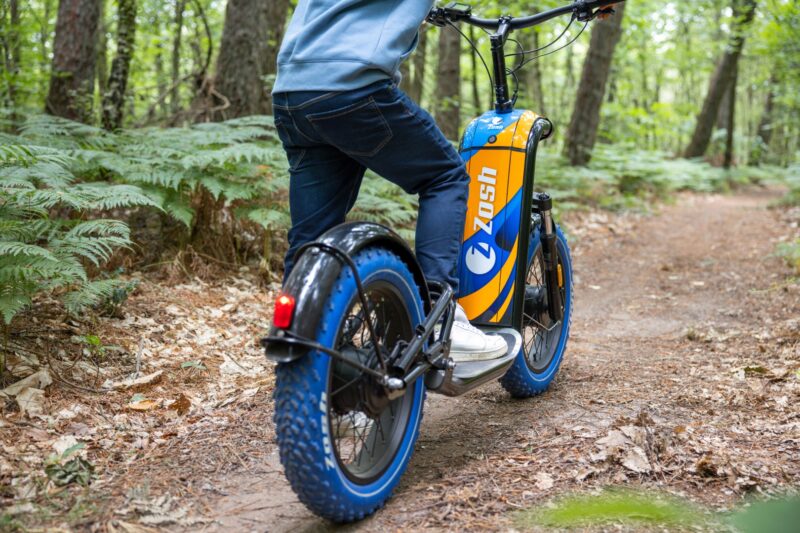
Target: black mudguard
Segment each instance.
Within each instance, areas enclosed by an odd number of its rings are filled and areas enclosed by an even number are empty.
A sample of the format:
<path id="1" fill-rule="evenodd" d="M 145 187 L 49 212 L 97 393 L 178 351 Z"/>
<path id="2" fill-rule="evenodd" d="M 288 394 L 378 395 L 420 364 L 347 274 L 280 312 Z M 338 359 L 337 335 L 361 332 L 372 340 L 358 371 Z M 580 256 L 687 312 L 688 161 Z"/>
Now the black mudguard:
<path id="1" fill-rule="evenodd" d="M 293 321 L 289 330 L 279 330 L 271 325 L 270 337 L 275 336 L 284 331 L 295 337 L 315 340 L 320 323 L 324 304 L 328 299 L 333 287 L 343 268 L 348 268 L 345 264 L 330 253 L 310 247 L 298 257 L 294 267 L 284 285 L 282 292 L 294 297 L 296 301 Z M 418 285 L 425 309 L 426 315 L 430 310 L 430 297 L 425 278 L 414 254 L 406 243 L 397 233 L 380 224 L 365 222 L 350 222 L 335 227 L 323 234 L 317 241 L 335 247 L 352 257 L 360 251 L 370 247 L 381 247 L 389 250 L 398 255 L 408 266 Z M 271 342 L 265 344 L 267 359 L 279 363 L 287 363 L 298 359 L 306 355 L 310 349 L 300 346 Z"/>

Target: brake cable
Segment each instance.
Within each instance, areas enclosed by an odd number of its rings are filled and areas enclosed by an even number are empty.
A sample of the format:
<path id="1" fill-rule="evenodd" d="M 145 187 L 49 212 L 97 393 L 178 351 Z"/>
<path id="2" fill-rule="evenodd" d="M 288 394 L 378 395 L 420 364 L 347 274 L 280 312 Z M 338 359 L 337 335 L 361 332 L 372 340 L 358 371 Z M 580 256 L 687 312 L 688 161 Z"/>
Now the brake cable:
<path id="1" fill-rule="evenodd" d="M 531 58 L 526 59 L 522 64 L 520 68 L 524 67 L 526 65 L 531 62 L 541 58 L 555 53 L 569 46 L 575 42 L 582 34 L 588 25 L 588 22 L 586 22 L 574 38 L 562 46 L 554 50 L 552 50 L 546 53 L 540 54 Z"/>
<path id="2" fill-rule="evenodd" d="M 572 25 L 575 19 L 574 15 L 561 33 L 554 40 L 547 44 L 536 49 L 530 50 L 521 50 L 520 52 L 516 52 L 508 54 L 507 53 L 505 57 L 522 56 L 524 61 L 524 55 L 531 53 L 537 53 L 553 45 L 561 39 L 565 35 Z"/>
<path id="3" fill-rule="evenodd" d="M 490 70 L 484 58 L 478 48 L 472 40 L 454 24 L 450 21 L 448 19 L 445 23 L 457 31 L 470 45 L 473 50 L 481 61 L 486 71 L 490 84 L 492 94 L 494 91 L 494 81 Z"/>
<path id="4" fill-rule="evenodd" d="M 512 68 L 507 68 L 506 73 L 512 77 L 514 81 L 514 88 L 512 98 L 512 102 L 516 102 L 518 95 L 520 83 L 517 73 L 529 63 L 536 60 L 564 49 L 574 43 L 582 34 L 588 25 L 589 20 L 586 20 L 583 26 L 574 38 L 562 46 L 554 50 L 528 58 L 525 56 L 540 52 L 554 45 L 566 35 L 575 20 L 579 18 L 574 12 L 570 21 L 559 35 L 554 40 L 547 44 L 538 48 L 530 50 L 524 50 L 520 42 L 515 39 L 508 38 L 507 41 L 515 42 L 521 50 L 511 53 L 505 55 L 505 57 L 520 57 L 519 62 Z M 480 60 L 483 65 L 490 83 L 492 92 L 494 91 L 494 81 L 490 70 L 482 54 L 476 44 L 450 20 L 445 20 L 446 24 L 457 31 L 469 44 Z M 487 34 L 490 32 L 484 30 Z"/>

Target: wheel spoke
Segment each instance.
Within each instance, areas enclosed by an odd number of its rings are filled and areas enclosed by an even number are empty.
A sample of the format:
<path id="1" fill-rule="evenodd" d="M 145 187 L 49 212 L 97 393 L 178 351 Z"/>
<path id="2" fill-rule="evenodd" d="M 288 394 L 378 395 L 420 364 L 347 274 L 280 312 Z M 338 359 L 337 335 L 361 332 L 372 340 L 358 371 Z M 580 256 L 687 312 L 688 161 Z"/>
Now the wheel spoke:
<path id="1" fill-rule="evenodd" d="M 562 321 L 557 321 L 548 327 L 538 319 L 543 318 L 547 324 L 550 318 L 536 317 L 523 313 L 524 341 L 526 358 L 531 368 L 536 369 L 546 366 L 554 355 L 554 351 L 557 346 L 556 340 L 560 337 L 562 329 Z M 536 252 L 531 262 L 526 278 L 526 284 L 530 286 L 547 286 L 543 281 L 545 277 L 543 255 L 540 247 Z M 562 302 L 566 302 L 566 287 L 560 287 Z M 561 263 L 559 256 L 559 264 Z"/>
<path id="2" fill-rule="evenodd" d="M 380 414 L 374 412 L 376 399 L 364 404 L 370 395 L 381 394 L 382 388 L 376 385 L 371 376 L 344 363 L 331 363 L 328 407 L 334 452 L 343 471 L 356 482 L 367 482 L 387 467 L 402 439 L 413 399 L 413 389 L 403 396 L 393 401 L 384 400 L 385 406 Z M 387 359 L 398 339 L 409 338 L 414 334 L 408 311 L 398 293 L 388 289 L 385 284 L 377 287 L 365 286 L 366 306 L 362 306 L 360 300 L 356 297 L 342 327 L 337 346 L 337 351 L 349 351 L 363 365 L 378 369 L 381 358 Z M 381 355 L 377 354 L 376 345 L 381 346 Z M 377 338 L 373 339 L 370 334 L 370 326 Z M 369 415 L 367 405 L 372 406 Z M 377 405 L 383 405 L 378 398 Z"/>

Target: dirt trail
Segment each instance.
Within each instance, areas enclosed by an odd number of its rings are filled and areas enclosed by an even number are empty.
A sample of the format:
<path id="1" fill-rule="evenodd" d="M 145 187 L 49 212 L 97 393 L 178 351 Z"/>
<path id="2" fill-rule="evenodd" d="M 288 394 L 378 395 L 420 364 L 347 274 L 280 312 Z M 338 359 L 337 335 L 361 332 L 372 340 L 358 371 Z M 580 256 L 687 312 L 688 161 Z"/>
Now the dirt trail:
<path id="1" fill-rule="evenodd" d="M 433 529 L 496 530 L 515 526 L 519 509 L 538 508 L 558 495 L 613 485 L 671 491 L 717 509 L 737 503 L 746 495 L 776 493 L 800 483 L 800 287 L 786 263 L 773 255 L 778 241 L 799 237 L 800 208 L 789 212 L 767 208 L 780 192 L 758 190 L 732 195 L 685 195 L 651 216 L 596 212 L 570 213 L 565 221 L 573 249 L 576 293 L 572 335 L 563 367 L 550 390 L 539 398 L 516 402 L 495 383 L 456 400 L 429 395 L 417 450 L 395 495 L 376 516 L 345 529 L 372 531 Z M 124 316 L 98 318 L 92 323 L 66 325 L 58 314 L 29 325 L 30 350 L 65 350 L 58 358 L 84 361 L 72 336 L 95 331 L 104 342 L 124 348 L 99 375 L 63 374 L 97 388 L 105 377 L 115 380 L 131 376 L 141 355 L 141 376 L 159 376 L 145 385 L 91 394 L 63 383 L 49 387 L 44 419 L 28 418 L 13 410 L 0 416 L 0 480 L 4 481 L 0 504 L 15 504 L 14 515 L 29 525 L 93 531 L 127 531 L 139 524 L 174 531 L 318 531 L 330 527 L 301 506 L 288 486 L 279 464 L 272 421 L 274 374 L 258 345 L 277 286 L 265 292 L 258 275 L 244 267 L 241 272 L 169 282 L 148 275 L 126 305 Z M 47 483 L 44 461 L 55 449 L 81 441 L 97 475 L 87 488 L 74 485 L 62 490 Z M 133 409 L 134 392 L 148 399 L 146 410 Z"/>
<path id="2" fill-rule="evenodd" d="M 508 525 L 514 510 L 531 506 L 568 491 L 615 484 L 667 488 L 716 506 L 728 504 L 745 493 L 769 491 L 800 482 L 800 419 L 797 412 L 798 389 L 794 373 L 800 363 L 796 332 L 800 306 L 799 288 L 784 283 L 790 272 L 773 254 L 777 240 L 788 231 L 779 214 L 766 208 L 779 192 L 760 191 L 730 196 L 685 196 L 653 217 L 580 217 L 572 222 L 579 237 L 574 245 L 576 293 L 572 338 L 562 370 L 551 390 L 540 398 L 514 402 L 496 384 L 457 400 L 430 396 L 417 450 L 403 482 L 385 509 L 352 529 L 381 530 L 391 527 L 439 527 L 496 528 Z M 297 501 L 284 479 L 271 438 L 269 462 L 210 481 L 221 495 L 204 503 L 212 522 L 206 530 L 296 531 L 326 528 Z M 597 441 L 621 431 L 629 441 L 614 449 Z"/>

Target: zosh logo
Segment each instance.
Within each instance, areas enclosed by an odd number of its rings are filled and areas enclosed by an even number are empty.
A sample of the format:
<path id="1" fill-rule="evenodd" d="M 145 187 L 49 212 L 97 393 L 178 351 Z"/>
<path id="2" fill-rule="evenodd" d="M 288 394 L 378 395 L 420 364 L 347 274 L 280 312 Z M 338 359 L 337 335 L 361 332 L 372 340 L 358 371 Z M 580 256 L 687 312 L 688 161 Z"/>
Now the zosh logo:
<path id="1" fill-rule="evenodd" d="M 477 216 L 473 218 L 473 230 L 482 230 L 488 237 L 487 242 L 476 242 L 477 246 L 470 246 L 466 253 L 466 266 L 469 271 L 477 275 L 482 275 L 490 272 L 495 265 L 497 259 L 495 250 L 490 243 L 493 232 L 494 205 L 497 170 L 489 167 L 483 167 L 481 173 L 476 180 L 480 183 L 480 199 Z"/>

